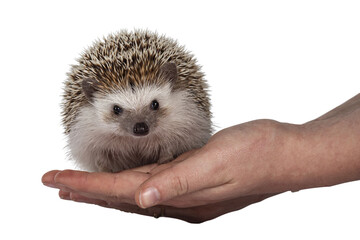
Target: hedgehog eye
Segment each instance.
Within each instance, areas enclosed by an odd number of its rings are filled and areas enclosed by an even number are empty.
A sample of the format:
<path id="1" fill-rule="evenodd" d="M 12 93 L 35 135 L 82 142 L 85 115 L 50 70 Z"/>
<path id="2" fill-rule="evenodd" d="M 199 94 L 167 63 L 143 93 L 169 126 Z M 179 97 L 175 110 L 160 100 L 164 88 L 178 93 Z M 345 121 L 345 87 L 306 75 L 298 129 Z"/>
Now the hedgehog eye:
<path id="1" fill-rule="evenodd" d="M 159 104 L 157 100 L 154 100 L 152 101 L 150 106 L 152 110 L 158 110 L 159 108 Z"/>
<path id="2" fill-rule="evenodd" d="M 123 109 L 117 105 L 114 105 L 113 110 L 114 114 L 118 115 L 123 112 Z"/>

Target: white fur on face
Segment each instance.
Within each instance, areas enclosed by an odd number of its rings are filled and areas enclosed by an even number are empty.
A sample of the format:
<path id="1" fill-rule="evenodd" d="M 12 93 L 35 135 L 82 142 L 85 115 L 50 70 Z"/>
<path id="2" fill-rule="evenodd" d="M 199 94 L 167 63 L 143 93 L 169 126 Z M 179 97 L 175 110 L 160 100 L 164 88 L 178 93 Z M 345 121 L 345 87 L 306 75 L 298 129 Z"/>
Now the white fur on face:
<path id="1" fill-rule="evenodd" d="M 151 102 L 155 99 L 163 104 L 162 106 L 166 107 L 169 103 L 169 101 L 173 98 L 170 84 L 166 84 L 161 86 L 151 85 L 132 89 L 130 88 L 125 89 L 116 91 L 103 97 L 100 97 L 95 100 L 94 106 L 99 112 L 110 109 L 111 110 L 114 104 L 118 105 L 126 110 L 134 111 L 138 111 L 144 107 L 150 106 Z"/>
<path id="2" fill-rule="evenodd" d="M 94 105 L 99 109 L 105 109 L 107 104 L 117 104 L 121 107 L 133 111 L 137 111 L 146 106 L 150 106 L 151 102 L 156 99 L 160 102 L 162 102 L 163 106 L 169 105 L 168 103 L 171 98 L 174 98 L 170 95 L 172 94 L 170 84 L 166 84 L 161 86 L 151 85 L 142 87 L 138 87 L 133 89 L 129 88 L 121 90 L 116 91 L 108 95 L 102 99 L 98 99 Z"/>
<path id="3" fill-rule="evenodd" d="M 211 120 L 207 118 L 205 113 L 201 111 L 189 96 L 186 91 L 172 91 L 170 84 L 166 84 L 161 86 L 151 85 L 138 88 L 122 90 L 103 96 L 95 96 L 95 100 L 93 104 L 82 108 L 71 130 L 69 137 L 69 146 L 73 156 L 84 169 L 97 170 L 96 165 L 96 159 L 101 159 L 100 152 L 108 151 L 121 153 L 126 159 L 118 161 L 124 161 L 124 169 L 134 165 L 127 165 L 125 162 L 130 160 L 137 161 L 133 157 L 134 149 L 138 149 L 141 154 L 150 158 L 157 149 L 161 149 L 160 161 L 179 154 L 194 148 L 200 147 L 206 143 L 211 134 Z M 124 131 L 122 132 L 118 122 L 105 121 L 104 117 L 112 113 L 113 105 L 118 105 L 126 111 L 136 112 L 150 106 L 151 102 L 156 99 L 159 102 L 160 108 L 165 108 L 165 114 L 157 119 L 157 127 L 151 128 L 148 135 L 141 137 L 135 137 L 130 135 Z"/>
<path id="4" fill-rule="evenodd" d="M 105 118 L 112 113 L 114 105 L 117 105 L 122 108 L 124 112 L 130 112 L 134 115 L 137 115 L 142 117 L 146 117 L 146 113 L 143 109 L 150 109 L 151 102 L 156 99 L 159 103 L 161 108 L 169 110 L 174 109 L 179 109 L 183 108 L 189 98 L 187 92 L 183 91 L 173 92 L 170 84 L 165 84 L 160 86 L 156 85 L 151 85 L 134 88 L 135 89 L 130 88 L 119 90 L 104 96 L 96 96 L 93 106 L 97 114 L 97 118 L 102 122 L 98 126 L 103 128 L 106 131 L 108 131 L 122 135 L 128 135 L 128 132 L 125 131 L 118 122 L 105 121 Z M 155 130 L 152 128 L 150 134 Z M 131 122 L 131 119 L 127 120 Z"/>

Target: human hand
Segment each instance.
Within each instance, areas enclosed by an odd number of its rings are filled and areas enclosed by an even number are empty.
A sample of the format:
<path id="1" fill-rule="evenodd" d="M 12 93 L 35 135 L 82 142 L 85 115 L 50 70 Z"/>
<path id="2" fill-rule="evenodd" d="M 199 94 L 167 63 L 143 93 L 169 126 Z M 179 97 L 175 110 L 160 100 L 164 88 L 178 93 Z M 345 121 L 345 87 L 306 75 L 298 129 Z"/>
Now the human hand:
<path id="1" fill-rule="evenodd" d="M 60 188 L 59 195 L 62 199 L 91 204 L 95 204 L 103 207 L 116 209 L 121 211 L 156 217 L 169 217 L 183 220 L 192 223 L 200 223 L 217 217 L 226 213 L 238 210 L 269 197 L 269 195 L 259 195 L 244 197 L 237 199 L 202 206 L 183 208 L 161 205 L 144 209 L 137 206 L 134 200 L 134 195 L 137 188 L 135 185 L 125 186 L 127 182 L 127 178 L 132 175 L 136 178 L 137 173 L 124 174 L 124 172 L 115 174 L 113 173 L 91 173 L 79 171 L 67 170 L 63 171 L 51 171 L 45 174 L 43 179 L 44 184 L 50 187 Z M 98 187 L 100 182 L 103 187 Z M 66 182 L 66 184 L 62 184 L 58 182 Z"/>
<path id="2" fill-rule="evenodd" d="M 278 193 L 290 190 L 294 191 L 307 188 L 329 186 L 350 181 L 359 180 L 360 158 L 359 138 L 360 114 L 360 94 L 352 99 L 319 118 L 303 125 L 284 124 L 269 120 L 259 120 L 238 125 L 225 129 L 215 134 L 203 148 L 191 151 L 180 156 L 170 163 L 159 165 L 154 164 L 113 174 L 107 173 L 91 173 L 69 170 L 48 172 L 43 177 L 43 184 L 61 189 L 59 193 L 62 198 L 82 202 L 91 203 L 146 215 L 174 217 L 191 222 L 202 222 L 244 207 Z"/>
<path id="3" fill-rule="evenodd" d="M 294 191 L 308 188 L 330 186 L 360 179 L 359 171 L 360 167 L 359 129 L 360 113 L 360 94 L 345 103 L 319 118 L 313 121 L 300 125 L 281 123 L 269 120 L 258 120 L 234 126 L 223 130 L 214 135 L 204 147 L 185 157 L 180 161 L 175 161 L 167 165 L 159 166 L 160 170 L 140 186 L 135 195 L 136 203 L 143 208 L 165 203 L 180 207 L 190 207 L 233 200 L 247 196 L 268 196 L 289 190 Z"/>
<path id="4" fill-rule="evenodd" d="M 200 222 L 208 220 L 232 211 L 238 210 L 251 204 L 262 200 L 274 194 L 266 192 L 256 193 L 236 191 L 238 178 L 243 179 L 250 175 L 258 175 L 256 171 L 246 175 L 239 175 L 236 168 L 252 168 L 256 166 L 244 166 L 236 160 L 240 157 L 236 152 L 240 150 L 249 159 L 247 155 L 253 155 L 250 151 L 254 150 L 249 147 L 267 135 L 265 128 L 255 125 L 270 124 L 266 123 L 255 122 L 236 126 L 220 132 L 212 137 L 208 144 L 201 149 L 191 151 L 182 155 L 172 162 L 160 165 L 153 164 L 117 173 L 90 173 L 70 170 L 60 171 L 51 171 L 45 174 L 42 180 L 45 185 L 60 189 L 59 196 L 65 199 L 95 204 L 128 212 L 133 212 L 145 215 L 158 216 L 164 216 L 176 218 L 191 222 Z M 139 193 L 145 194 L 143 189 L 155 183 L 163 197 L 150 205 L 147 199 L 140 201 Z M 253 181 L 250 177 L 244 185 L 249 186 L 249 182 Z M 255 127 L 257 131 L 249 130 Z M 158 204 L 162 206 L 152 206 Z"/>

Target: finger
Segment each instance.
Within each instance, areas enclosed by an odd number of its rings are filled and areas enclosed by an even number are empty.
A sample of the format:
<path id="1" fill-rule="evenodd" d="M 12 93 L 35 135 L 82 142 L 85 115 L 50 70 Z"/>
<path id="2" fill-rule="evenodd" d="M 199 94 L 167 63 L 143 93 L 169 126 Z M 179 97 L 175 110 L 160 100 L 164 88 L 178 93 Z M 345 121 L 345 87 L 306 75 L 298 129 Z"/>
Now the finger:
<path id="1" fill-rule="evenodd" d="M 53 170 L 48 172 L 43 175 L 41 180 L 44 185 L 50 187 L 54 188 L 58 188 L 54 181 L 54 178 L 57 173 L 61 171 L 58 170 Z"/>
<path id="2" fill-rule="evenodd" d="M 108 206 L 108 202 L 104 200 L 93 198 L 91 198 L 87 197 L 75 192 L 71 192 L 69 195 L 69 199 L 76 202 L 80 202 L 89 204 L 93 204 L 101 206 L 106 207 Z"/>
<path id="3" fill-rule="evenodd" d="M 59 195 L 61 195 L 63 199 L 90 204 L 95 204 L 104 207 L 117 209 L 125 212 L 129 212 L 144 215 L 158 217 L 167 217 L 174 218 L 186 221 L 192 223 L 199 223 L 216 218 L 217 217 L 233 211 L 239 210 L 246 207 L 250 205 L 261 201 L 277 194 L 270 194 L 256 195 L 248 196 L 230 200 L 212 204 L 209 204 L 202 206 L 186 208 L 181 208 L 166 206 L 158 206 L 145 209 L 140 208 L 136 205 L 123 203 L 113 203 L 97 199 L 94 199 L 83 196 L 81 194 L 70 192 L 72 193 L 66 192 L 60 193 L 60 190 Z"/>
<path id="4" fill-rule="evenodd" d="M 78 171 L 68 170 L 58 172 L 55 176 L 54 179 L 55 184 L 60 184 L 65 186 L 71 189 L 75 192 L 83 193 L 88 193 L 91 195 L 102 195 L 106 198 L 107 197 L 113 197 L 119 199 L 133 199 L 136 190 L 149 176 L 148 174 L 137 172 L 128 171 L 124 171 L 119 173 L 107 173 L 99 172 L 93 173 Z"/>
<path id="5" fill-rule="evenodd" d="M 197 151 L 187 159 L 164 170 L 154 175 L 142 184 L 136 192 L 135 198 L 138 205 L 143 208 L 150 207 L 180 196 L 204 189 L 218 186 L 223 184 L 227 181 L 221 170 L 223 167 L 218 162 L 220 161 L 207 162 L 211 160 L 212 154 L 207 151 Z"/>
<path id="6" fill-rule="evenodd" d="M 84 203 L 98 205 L 104 207 L 109 207 L 109 203 L 107 201 L 100 199 L 83 196 L 82 194 L 75 192 L 67 192 L 60 190 L 59 193 L 60 198 L 64 199 L 65 200 L 72 200 L 72 201 Z"/>
<path id="7" fill-rule="evenodd" d="M 59 195 L 62 199 L 66 200 L 70 200 L 81 203 L 94 204 L 102 207 L 111 208 L 119 210 L 126 212 L 141 214 L 142 215 L 158 217 L 162 215 L 162 211 L 163 211 L 161 207 L 156 207 L 145 209 L 143 209 L 139 207 L 135 204 L 123 203 L 114 202 L 110 202 L 99 199 L 87 197 L 82 195 L 82 194 L 75 192 L 67 192 L 59 191 Z"/>
<path id="8" fill-rule="evenodd" d="M 60 198 L 66 200 L 70 200 L 70 192 L 62 190 L 61 191 L 60 189 L 58 194 Z"/>
<path id="9" fill-rule="evenodd" d="M 42 183 L 46 186 L 53 188 L 55 188 L 59 189 L 63 191 L 69 192 L 73 191 L 73 190 L 61 184 L 57 183 L 54 181 L 54 177 L 55 177 L 57 173 L 62 172 L 59 170 L 52 170 L 43 175 L 42 179 Z"/>

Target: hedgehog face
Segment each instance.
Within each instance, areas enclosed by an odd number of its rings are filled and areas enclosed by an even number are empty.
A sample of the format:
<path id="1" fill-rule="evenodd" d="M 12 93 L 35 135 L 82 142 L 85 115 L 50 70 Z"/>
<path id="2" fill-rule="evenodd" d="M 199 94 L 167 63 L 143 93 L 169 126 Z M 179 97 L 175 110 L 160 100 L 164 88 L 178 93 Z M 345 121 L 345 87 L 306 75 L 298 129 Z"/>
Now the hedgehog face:
<path id="1" fill-rule="evenodd" d="M 174 104 L 178 105 L 177 101 L 183 101 L 178 98 L 174 98 L 170 83 L 159 86 L 157 85 L 150 85 L 146 86 L 129 88 L 116 91 L 110 94 L 97 96 L 95 93 L 93 106 L 96 110 L 99 121 L 101 121 L 101 125 L 113 133 L 124 136 L 142 137 L 152 133 L 158 131 L 157 127 L 167 116 L 169 109 L 169 105 Z"/>
<path id="2" fill-rule="evenodd" d="M 84 115 L 92 127 L 102 131 L 102 133 L 121 136 L 130 136 L 136 138 L 154 136 L 164 139 L 170 136 L 174 136 L 180 132 L 191 132 L 190 128 L 196 127 L 204 117 L 202 112 L 196 105 L 185 89 L 173 89 L 174 83 L 178 77 L 175 64 L 171 63 L 166 63 L 158 70 L 157 81 L 144 82 L 138 85 L 119 86 L 109 93 L 96 90 L 101 88 L 101 82 L 91 78 L 83 80 L 82 87 L 84 93 L 90 104 L 86 110 L 88 113 Z"/>

